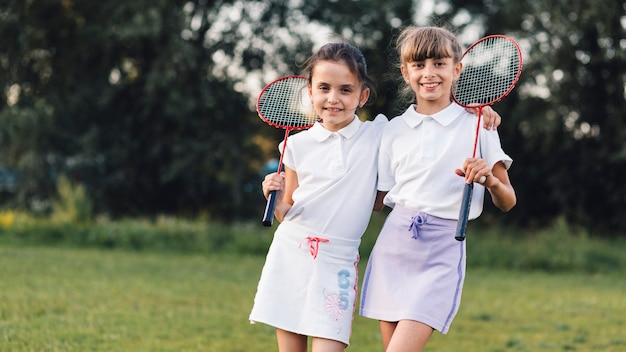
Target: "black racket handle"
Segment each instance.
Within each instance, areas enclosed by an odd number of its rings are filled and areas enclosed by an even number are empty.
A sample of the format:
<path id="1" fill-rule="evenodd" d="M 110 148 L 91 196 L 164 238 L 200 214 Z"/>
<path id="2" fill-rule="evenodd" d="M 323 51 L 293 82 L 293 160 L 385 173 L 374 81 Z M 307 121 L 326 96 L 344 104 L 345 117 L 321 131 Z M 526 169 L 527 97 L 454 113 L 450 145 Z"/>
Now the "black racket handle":
<path id="1" fill-rule="evenodd" d="M 459 214 L 459 219 L 456 232 L 455 239 L 462 242 L 465 238 L 466 229 L 468 221 L 469 213 L 473 192 L 474 182 L 465 185 L 461 206 Z"/>
<path id="2" fill-rule="evenodd" d="M 264 214 L 262 222 L 262 224 L 267 227 L 273 226 L 272 225 L 274 217 L 274 212 L 276 205 L 277 196 L 277 192 L 276 190 L 269 192 L 269 195 Z"/>

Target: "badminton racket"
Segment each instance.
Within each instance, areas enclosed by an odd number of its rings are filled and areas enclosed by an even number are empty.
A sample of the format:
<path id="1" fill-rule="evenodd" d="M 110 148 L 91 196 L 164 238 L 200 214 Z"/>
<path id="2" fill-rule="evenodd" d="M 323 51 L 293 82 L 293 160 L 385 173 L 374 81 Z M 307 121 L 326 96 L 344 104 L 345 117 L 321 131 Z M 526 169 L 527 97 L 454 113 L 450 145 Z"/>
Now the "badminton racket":
<path id="1" fill-rule="evenodd" d="M 317 115 L 315 112 L 308 96 L 308 78 L 301 76 L 285 76 L 274 81 L 265 86 L 258 97 L 256 107 L 259 117 L 268 124 L 277 128 L 284 129 L 285 131 L 281 155 L 277 169 L 278 174 L 282 171 L 283 159 L 286 148 L 288 137 L 291 131 L 298 130 L 303 130 L 311 127 L 317 120 Z M 271 191 L 268 198 L 262 221 L 263 225 L 268 227 L 272 225 L 274 216 L 274 212 L 276 205 L 277 191 Z"/>
<path id="2" fill-rule="evenodd" d="M 466 108 L 478 108 L 477 122 L 473 148 L 472 158 L 476 157 L 482 113 L 482 109 L 499 101 L 509 94 L 518 82 L 522 68 L 522 60 L 521 51 L 516 41 L 506 35 L 490 35 L 479 40 L 470 46 L 462 56 L 462 70 L 459 78 L 453 89 L 452 95 L 455 102 Z M 459 241 L 464 241 L 474 185 L 472 181 L 470 184 L 466 184 L 464 189 L 455 238 Z"/>

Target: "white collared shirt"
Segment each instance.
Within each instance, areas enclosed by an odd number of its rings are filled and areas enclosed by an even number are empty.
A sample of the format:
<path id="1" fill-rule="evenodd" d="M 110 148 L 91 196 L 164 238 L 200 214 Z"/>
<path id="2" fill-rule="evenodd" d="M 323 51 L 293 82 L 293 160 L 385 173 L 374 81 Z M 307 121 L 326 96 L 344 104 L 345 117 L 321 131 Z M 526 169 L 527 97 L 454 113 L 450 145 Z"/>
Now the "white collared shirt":
<path id="1" fill-rule="evenodd" d="M 294 134 L 288 138 L 283 163 L 297 173 L 299 186 L 292 195 L 294 203 L 284 220 L 296 221 L 318 233 L 341 238 L 360 239 L 368 224 L 371 214 L 376 191 L 378 149 L 383 128 L 387 123 L 387 118 L 379 114 L 374 121 L 361 122 L 355 114 L 354 120 L 347 126 L 336 132 L 327 130 L 318 122 L 308 130 Z M 278 148 L 282 150 L 282 143 Z"/>
<path id="2" fill-rule="evenodd" d="M 383 202 L 392 208 L 396 204 L 423 211 L 435 216 L 447 219 L 458 219 L 460 204 L 465 183 L 464 178 L 455 174 L 455 169 L 461 169 L 465 159 L 472 156 L 477 118 L 454 102 L 434 115 L 423 115 L 415 112 L 415 105 L 411 105 L 403 114 L 391 120 L 386 126 L 382 136 L 379 159 L 379 172 L 378 190 L 389 192 Z M 476 155 L 483 158 L 492 168 L 498 161 L 503 161 L 507 170 L 513 161 L 502 149 L 497 131 L 489 131 L 480 127 L 480 140 Z M 469 218 L 473 219 L 479 216 L 482 211 L 485 187 L 475 184 Z"/>

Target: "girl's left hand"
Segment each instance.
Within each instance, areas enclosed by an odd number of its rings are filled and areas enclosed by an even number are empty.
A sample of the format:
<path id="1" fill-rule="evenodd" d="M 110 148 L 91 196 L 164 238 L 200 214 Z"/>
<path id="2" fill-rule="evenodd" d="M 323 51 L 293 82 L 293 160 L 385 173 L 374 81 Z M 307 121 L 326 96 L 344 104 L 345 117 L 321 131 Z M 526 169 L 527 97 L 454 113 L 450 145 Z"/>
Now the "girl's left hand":
<path id="1" fill-rule="evenodd" d="M 490 177 L 494 177 L 492 171 L 484 160 L 480 158 L 468 158 L 464 160 L 463 169 L 456 169 L 455 172 L 458 176 L 465 177 L 465 182 L 468 184 L 472 182 L 476 182 L 482 185 L 486 186 L 488 182 Z"/>

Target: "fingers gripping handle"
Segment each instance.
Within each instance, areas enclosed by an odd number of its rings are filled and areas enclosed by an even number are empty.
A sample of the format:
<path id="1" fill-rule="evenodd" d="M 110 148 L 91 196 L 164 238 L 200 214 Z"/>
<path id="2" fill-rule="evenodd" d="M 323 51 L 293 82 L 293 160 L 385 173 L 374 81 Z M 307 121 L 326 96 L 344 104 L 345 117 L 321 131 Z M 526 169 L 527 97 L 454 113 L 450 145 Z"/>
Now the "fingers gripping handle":
<path id="1" fill-rule="evenodd" d="M 269 192 L 269 195 L 264 214 L 262 222 L 262 224 L 267 227 L 273 226 L 272 225 L 274 217 L 274 211 L 276 206 L 277 192 L 276 190 Z"/>
<path id="2" fill-rule="evenodd" d="M 473 193 L 473 182 L 465 185 L 461 206 L 459 214 L 459 219 L 456 232 L 455 239 L 462 242 L 465 238 L 465 234 L 468 221 L 469 214 L 471 201 Z"/>
<path id="3" fill-rule="evenodd" d="M 274 190 L 275 191 L 270 191 L 267 202 L 263 217 L 262 224 L 267 227 L 272 226 L 274 215 L 274 211 L 276 206 L 277 196 L 278 191 Z M 280 174 L 282 170 L 283 160 L 287 144 L 288 137 L 290 132 L 289 128 L 285 129 L 285 133 L 281 155 L 277 169 L 277 173 Z"/>

